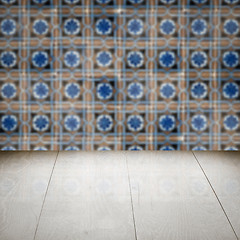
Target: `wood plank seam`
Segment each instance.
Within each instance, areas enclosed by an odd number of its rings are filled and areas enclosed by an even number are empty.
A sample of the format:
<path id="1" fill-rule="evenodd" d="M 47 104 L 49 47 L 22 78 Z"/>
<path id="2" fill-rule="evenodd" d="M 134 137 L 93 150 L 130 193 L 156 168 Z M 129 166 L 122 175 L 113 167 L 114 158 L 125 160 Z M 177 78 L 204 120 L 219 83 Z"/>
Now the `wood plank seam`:
<path id="1" fill-rule="evenodd" d="M 234 233 L 237 240 L 239 240 L 239 239 L 228 216 L 223 206 L 212 185 L 205 172 L 203 168 L 197 158 L 193 151 L 191 151 L 199 166 L 208 182 L 213 192 L 217 199 L 217 200 L 219 203 L 229 223 Z"/>
<path id="2" fill-rule="evenodd" d="M 42 213 L 42 212 L 45 202 L 48 191 L 51 181 L 54 170 L 57 160 L 59 154 L 59 150 L 58 150 L 54 163 L 50 176 L 47 187 L 44 197 L 41 209 L 38 220 L 36 228 L 34 235 L 34 236 L 33 240 L 35 240 L 39 224 Z"/>
<path id="3" fill-rule="evenodd" d="M 130 195 L 131 203 L 132 214 L 134 227 L 135 235 L 135 239 L 137 240 L 137 234 L 136 227 L 135 218 L 134 209 L 132 195 L 131 186 L 130 177 L 128 163 L 126 153 L 125 151 L 124 153 L 126 164 L 128 176 L 129 190 Z"/>

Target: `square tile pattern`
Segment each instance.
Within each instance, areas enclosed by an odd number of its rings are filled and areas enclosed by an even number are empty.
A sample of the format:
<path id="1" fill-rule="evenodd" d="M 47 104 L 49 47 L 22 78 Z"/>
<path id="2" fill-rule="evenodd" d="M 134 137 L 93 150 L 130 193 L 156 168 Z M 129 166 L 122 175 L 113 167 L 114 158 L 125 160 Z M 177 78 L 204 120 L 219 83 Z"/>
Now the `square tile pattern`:
<path id="1" fill-rule="evenodd" d="M 0 149 L 5 150 L 161 150 L 240 150 L 240 30 L 240 0 L 234 0 L 76 0 L 0 0 Z"/>

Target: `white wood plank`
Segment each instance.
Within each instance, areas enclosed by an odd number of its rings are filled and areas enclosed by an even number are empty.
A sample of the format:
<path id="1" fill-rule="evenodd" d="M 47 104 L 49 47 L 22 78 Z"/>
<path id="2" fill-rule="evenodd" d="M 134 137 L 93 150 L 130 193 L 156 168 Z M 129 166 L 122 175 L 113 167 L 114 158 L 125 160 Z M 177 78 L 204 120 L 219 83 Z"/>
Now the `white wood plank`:
<path id="1" fill-rule="evenodd" d="M 240 237 L 240 152 L 194 152 L 199 162 L 207 176 L 219 199 L 239 239 Z"/>
<path id="2" fill-rule="evenodd" d="M 3 240 L 21 240 L 19 239 L 29 240 L 33 239 L 40 213 L 47 187 L 54 164 L 58 152 L 1 152 L 0 155 L 0 239 Z"/>
<path id="3" fill-rule="evenodd" d="M 204 175 L 191 152 L 128 152 L 126 155 L 129 169 L 135 219 L 137 235 L 137 240 L 158 240 L 162 239 L 167 240 L 178 240 L 182 239 L 187 240 L 211 240 L 216 239 L 221 240 L 227 240 L 236 239 L 235 235 L 214 194 Z"/>
<path id="4" fill-rule="evenodd" d="M 132 214 L 130 192 L 127 171 L 126 160 L 122 152 L 60 152 L 58 158 L 49 188 L 39 224 L 39 227 L 36 236 L 36 240 L 77 240 L 81 239 L 88 240 L 88 239 L 95 240 L 131 240 L 135 239 L 133 219 Z"/>

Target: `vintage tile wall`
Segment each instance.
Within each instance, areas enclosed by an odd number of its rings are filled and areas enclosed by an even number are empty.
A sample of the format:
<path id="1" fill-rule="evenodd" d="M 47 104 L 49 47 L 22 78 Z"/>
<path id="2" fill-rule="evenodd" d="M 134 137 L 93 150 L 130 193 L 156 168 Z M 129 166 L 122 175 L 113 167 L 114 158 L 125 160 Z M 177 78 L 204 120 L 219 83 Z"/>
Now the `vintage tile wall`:
<path id="1" fill-rule="evenodd" d="M 0 0 L 0 149 L 5 150 L 78 150 L 192 150 L 233 150 L 240 149 L 240 96 L 239 92 L 240 80 L 240 0 L 78 0 Z"/>

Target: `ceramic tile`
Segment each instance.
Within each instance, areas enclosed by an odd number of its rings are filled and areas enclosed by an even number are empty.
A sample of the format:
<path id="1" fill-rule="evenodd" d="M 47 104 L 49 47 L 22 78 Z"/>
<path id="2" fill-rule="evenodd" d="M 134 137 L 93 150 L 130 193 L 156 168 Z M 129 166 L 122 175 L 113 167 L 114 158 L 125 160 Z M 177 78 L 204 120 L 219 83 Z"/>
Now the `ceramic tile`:
<path id="1" fill-rule="evenodd" d="M 4 150 L 109 150 L 233 150 L 240 149 L 240 97 L 239 93 L 240 79 L 240 33 L 239 29 L 240 15 L 240 0 L 91 0 L 0 0 L 0 116 L 1 120 L 0 137 L 0 148 Z"/>

